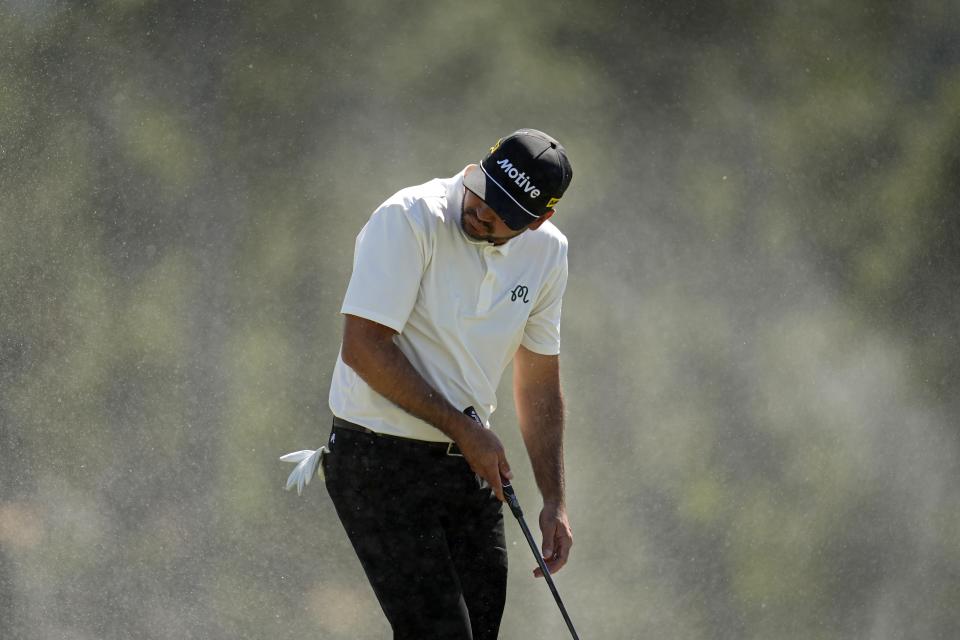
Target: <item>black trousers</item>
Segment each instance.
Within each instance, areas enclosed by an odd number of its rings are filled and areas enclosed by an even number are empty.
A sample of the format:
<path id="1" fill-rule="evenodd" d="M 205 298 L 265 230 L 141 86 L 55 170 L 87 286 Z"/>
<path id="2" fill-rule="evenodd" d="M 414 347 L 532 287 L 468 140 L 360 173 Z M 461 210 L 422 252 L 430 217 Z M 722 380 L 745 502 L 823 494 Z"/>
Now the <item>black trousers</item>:
<path id="1" fill-rule="evenodd" d="M 449 456 L 443 447 L 334 427 L 323 462 L 328 493 L 397 640 L 489 640 L 497 637 L 505 601 L 507 564 L 502 505 L 486 482 L 474 473 L 462 456 Z"/>

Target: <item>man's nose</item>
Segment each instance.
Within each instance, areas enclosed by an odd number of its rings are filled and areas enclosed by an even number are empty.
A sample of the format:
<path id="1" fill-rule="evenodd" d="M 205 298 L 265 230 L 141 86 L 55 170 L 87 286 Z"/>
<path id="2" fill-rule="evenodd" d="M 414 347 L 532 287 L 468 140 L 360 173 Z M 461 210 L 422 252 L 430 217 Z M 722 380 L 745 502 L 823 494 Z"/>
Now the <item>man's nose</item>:
<path id="1" fill-rule="evenodd" d="M 496 215 L 493 211 L 489 206 L 484 205 L 484 206 L 477 208 L 477 215 L 480 220 L 486 223 L 493 223 L 496 217 Z"/>

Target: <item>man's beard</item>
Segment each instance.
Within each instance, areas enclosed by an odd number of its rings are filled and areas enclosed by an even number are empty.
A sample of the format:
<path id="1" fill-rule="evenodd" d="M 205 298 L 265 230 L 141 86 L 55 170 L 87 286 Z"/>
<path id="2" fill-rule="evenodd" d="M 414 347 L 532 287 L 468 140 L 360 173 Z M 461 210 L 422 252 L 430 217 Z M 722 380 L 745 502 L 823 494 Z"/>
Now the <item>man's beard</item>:
<path id="1" fill-rule="evenodd" d="M 492 230 L 482 221 L 478 217 L 475 209 L 467 208 L 463 210 L 461 218 L 461 225 L 465 233 L 473 239 L 494 242 L 495 239 L 492 235 Z"/>

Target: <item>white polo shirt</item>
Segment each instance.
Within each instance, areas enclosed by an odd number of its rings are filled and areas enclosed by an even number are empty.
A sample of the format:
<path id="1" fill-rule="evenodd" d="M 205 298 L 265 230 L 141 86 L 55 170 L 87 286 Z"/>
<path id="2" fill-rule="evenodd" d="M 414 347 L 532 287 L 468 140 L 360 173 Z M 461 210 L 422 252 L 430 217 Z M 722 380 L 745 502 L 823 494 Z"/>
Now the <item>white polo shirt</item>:
<path id="1" fill-rule="evenodd" d="M 559 354 L 561 305 L 567 279 L 567 239 L 549 220 L 499 246 L 467 237 L 460 224 L 463 190 L 463 171 L 450 179 L 438 179 L 397 192 L 375 211 L 356 239 L 353 271 L 341 312 L 365 318 L 397 330 L 396 344 L 426 381 L 459 410 L 473 405 L 486 427 L 497 405 L 496 390 L 503 373 L 520 345 L 535 352 L 550 355 Z M 378 432 L 429 441 L 450 441 L 439 429 L 407 413 L 373 390 L 338 356 L 328 399 L 334 415 Z"/>

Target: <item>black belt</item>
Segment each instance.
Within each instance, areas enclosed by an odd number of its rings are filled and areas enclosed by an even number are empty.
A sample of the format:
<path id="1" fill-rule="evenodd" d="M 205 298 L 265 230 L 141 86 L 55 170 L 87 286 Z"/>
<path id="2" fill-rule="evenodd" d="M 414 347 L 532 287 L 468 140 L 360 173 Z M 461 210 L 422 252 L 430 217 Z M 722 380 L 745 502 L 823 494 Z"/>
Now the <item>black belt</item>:
<path id="1" fill-rule="evenodd" d="M 334 416 L 333 423 L 333 428 L 363 433 L 396 441 L 400 443 L 421 446 L 428 449 L 443 453 L 450 456 L 464 456 L 455 442 L 437 442 L 420 440 L 388 434 L 381 433 Z"/>

